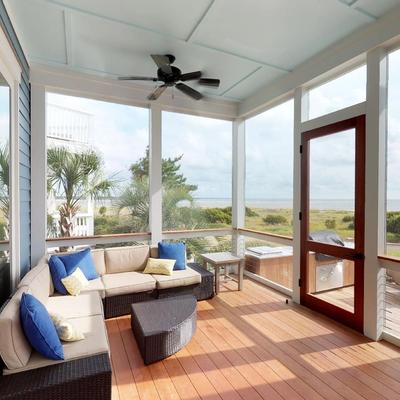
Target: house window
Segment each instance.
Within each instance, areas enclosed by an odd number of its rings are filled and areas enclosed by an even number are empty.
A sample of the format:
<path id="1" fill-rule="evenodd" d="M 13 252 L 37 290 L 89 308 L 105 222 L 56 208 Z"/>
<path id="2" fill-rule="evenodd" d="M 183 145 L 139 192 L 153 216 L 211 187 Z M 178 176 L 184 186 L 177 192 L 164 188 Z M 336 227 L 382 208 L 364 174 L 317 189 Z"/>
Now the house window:
<path id="1" fill-rule="evenodd" d="M 232 181 L 232 122 L 168 112 L 162 112 L 162 173 L 163 195 L 162 207 L 163 217 L 163 230 L 167 231 L 176 230 L 191 230 L 205 228 L 217 228 L 230 227 L 232 211 L 231 205 Z"/>
<path id="2" fill-rule="evenodd" d="M 309 118 L 311 119 L 348 107 L 366 100 L 366 66 L 364 65 L 314 88 L 309 91 Z"/>
<path id="3" fill-rule="evenodd" d="M 148 231 L 149 190 L 148 179 L 149 114 L 148 109 L 52 93 L 47 93 L 46 103 L 47 129 L 47 176 L 48 190 L 47 213 L 47 234 L 49 238 L 72 237 L 139 232 Z"/>
<path id="4" fill-rule="evenodd" d="M 11 203 L 10 205 L 11 195 L 11 170 L 12 166 L 10 156 L 10 89 L 7 83 L 0 73 L 0 305 L 4 303 L 11 291 L 11 284 L 12 278 L 11 274 L 10 239 L 11 233 L 10 228 L 11 226 L 10 215 Z"/>
<path id="5" fill-rule="evenodd" d="M 293 124 L 294 102 L 290 100 L 246 121 L 246 173 L 245 196 L 246 209 L 245 220 L 245 227 L 249 229 L 290 236 L 292 235 L 293 205 Z"/>

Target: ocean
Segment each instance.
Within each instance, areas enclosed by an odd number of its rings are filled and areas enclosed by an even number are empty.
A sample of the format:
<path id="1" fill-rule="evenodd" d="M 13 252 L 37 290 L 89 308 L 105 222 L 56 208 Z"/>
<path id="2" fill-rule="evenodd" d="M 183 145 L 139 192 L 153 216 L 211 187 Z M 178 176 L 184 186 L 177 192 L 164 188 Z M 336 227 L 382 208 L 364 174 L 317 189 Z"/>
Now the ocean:
<path id="1" fill-rule="evenodd" d="M 350 211 L 354 210 L 354 201 L 349 199 L 336 199 L 334 200 L 322 199 L 311 200 L 311 209 L 330 210 L 337 210 Z M 292 199 L 246 199 L 246 206 L 252 208 L 268 208 L 272 209 L 281 208 L 292 208 Z M 231 199 L 225 198 L 194 198 L 195 205 L 199 207 L 227 207 L 232 205 Z M 389 199 L 387 202 L 387 211 L 400 211 L 400 199 Z"/>

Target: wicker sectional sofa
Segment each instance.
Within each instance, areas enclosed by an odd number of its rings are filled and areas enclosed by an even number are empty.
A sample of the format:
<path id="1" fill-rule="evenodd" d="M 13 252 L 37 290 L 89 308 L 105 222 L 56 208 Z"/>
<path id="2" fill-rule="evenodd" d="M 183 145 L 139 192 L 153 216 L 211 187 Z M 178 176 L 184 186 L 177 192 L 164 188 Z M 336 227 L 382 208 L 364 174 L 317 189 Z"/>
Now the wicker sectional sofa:
<path id="1" fill-rule="evenodd" d="M 213 297 L 213 275 L 196 264 L 188 264 L 186 270 L 173 272 L 172 276 L 151 275 L 142 273 L 149 256 L 157 257 L 157 249 L 144 245 L 117 248 L 97 249 L 92 251 L 93 258 L 99 278 L 90 281 L 89 285 L 79 296 L 63 296 L 55 293 L 46 256 L 21 280 L 14 295 L 5 305 L 0 314 L 0 355 L 4 365 L 3 374 L 0 378 L 0 399 L 111 399 L 111 366 L 109 356 L 110 349 L 104 319 L 130 313 L 130 304 L 156 298 L 192 293 L 199 300 Z M 32 349 L 26 339 L 19 320 L 19 303 L 23 292 L 30 293 L 40 300 L 50 312 L 55 312 L 62 315 L 69 320 L 84 333 L 86 339 L 76 342 L 63 343 L 65 360 L 60 362 L 46 359 Z"/>

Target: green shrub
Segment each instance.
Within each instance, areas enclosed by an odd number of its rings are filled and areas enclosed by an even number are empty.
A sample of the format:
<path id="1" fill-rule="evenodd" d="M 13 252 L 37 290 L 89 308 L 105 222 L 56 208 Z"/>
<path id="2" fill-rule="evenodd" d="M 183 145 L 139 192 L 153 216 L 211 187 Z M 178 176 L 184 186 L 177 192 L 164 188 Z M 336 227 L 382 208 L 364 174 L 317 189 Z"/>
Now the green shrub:
<path id="1" fill-rule="evenodd" d="M 354 216 L 350 215 L 347 215 L 343 217 L 342 220 L 343 223 L 350 223 L 354 222 Z"/>
<path id="2" fill-rule="evenodd" d="M 349 230 L 354 230 L 355 226 L 353 221 L 352 223 L 349 224 L 347 228 Z"/>
<path id="3" fill-rule="evenodd" d="M 99 213 L 101 216 L 105 216 L 107 211 L 107 208 L 105 206 L 101 206 L 99 209 Z"/>
<path id="4" fill-rule="evenodd" d="M 336 220 L 334 219 L 326 219 L 325 221 L 325 225 L 327 229 L 332 229 L 333 231 L 336 227 Z"/>
<path id="5" fill-rule="evenodd" d="M 400 234 L 400 212 L 388 212 L 386 218 L 387 232 L 396 234 Z"/>
<path id="6" fill-rule="evenodd" d="M 284 216 L 280 215 L 269 214 L 263 218 L 263 220 L 266 224 L 271 225 L 280 225 L 287 224 L 287 220 Z"/>
<path id="7" fill-rule="evenodd" d="M 207 222 L 213 224 L 218 223 L 227 224 L 231 224 L 232 217 L 231 214 L 231 208 L 226 207 L 228 208 L 207 208 L 203 210 L 204 217 Z"/>

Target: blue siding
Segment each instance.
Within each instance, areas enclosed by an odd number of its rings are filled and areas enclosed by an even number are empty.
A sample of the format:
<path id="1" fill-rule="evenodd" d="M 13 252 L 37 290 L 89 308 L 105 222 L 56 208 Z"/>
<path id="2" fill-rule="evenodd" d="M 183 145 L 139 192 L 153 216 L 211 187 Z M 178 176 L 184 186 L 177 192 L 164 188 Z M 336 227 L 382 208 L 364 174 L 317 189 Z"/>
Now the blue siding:
<path id="1" fill-rule="evenodd" d="M 31 251 L 30 247 L 31 239 L 31 187 L 30 172 L 31 166 L 30 145 L 31 141 L 30 130 L 30 96 L 29 73 L 29 68 L 28 64 L 2 0 L 0 0 L 0 25 L 7 36 L 21 66 L 22 72 L 21 82 L 19 90 L 20 95 L 19 102 L 19 141 L 20 175 L 20 247 L 21 251 L 20 256 L 21 266 L 20 264 L 21 275 L 23 275 L 30 269 L 30 257 Z"/>

